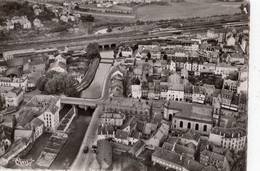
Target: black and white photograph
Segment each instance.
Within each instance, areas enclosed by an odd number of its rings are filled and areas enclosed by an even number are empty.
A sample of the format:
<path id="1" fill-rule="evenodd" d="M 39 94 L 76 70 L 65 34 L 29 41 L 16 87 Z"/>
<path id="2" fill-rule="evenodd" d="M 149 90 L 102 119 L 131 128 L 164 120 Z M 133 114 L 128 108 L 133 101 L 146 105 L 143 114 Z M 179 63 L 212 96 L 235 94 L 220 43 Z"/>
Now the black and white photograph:
<path id="1" fill-rule="evenodd" d="M 0 0 L 0 170 L 47 170 L 96 171 L 259 171 L 255 166 L 259 163 L 260 147 L 260 126 L 260 118 L 255 118 L 260 112 L 260 91 L 260 64 L 252 60 L 251 56 L 260 56 L 252 51 L 260 49 L 257 45 L 251 45 L 251 41 L 260 35 L 251 33 L 251 22 L 259 20 L 258 15 L 252 15 L 251 7 L 257 8 L 248 0 Z"/>

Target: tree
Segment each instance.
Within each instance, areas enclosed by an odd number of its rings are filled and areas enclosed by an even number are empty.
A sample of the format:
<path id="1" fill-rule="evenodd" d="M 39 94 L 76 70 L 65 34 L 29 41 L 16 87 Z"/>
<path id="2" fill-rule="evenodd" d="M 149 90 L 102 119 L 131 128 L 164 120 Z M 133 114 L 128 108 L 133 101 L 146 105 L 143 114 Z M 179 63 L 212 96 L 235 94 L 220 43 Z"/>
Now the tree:
<path id="1" fill-rule="evenodd" d="M 82 22 L 94 22 L 95 20 L 95 19 L 92 15 L 89 15 L 85 16 L 81 16 L 80 18 Z"/>
<path id="2" fill-rule="evenodd" d="M 44 77 L 41 77 L 37 80 L 36 85 L 39 90 L 43 92 L 45 89 L 45 84 L 47 83 L 48 79 L 46 76 L 42 76 Z"/>
<path id="3" fill-rule="evenodd" d="M 53 75 L 57 75 L 59 73 L 53 70 L 52 70 L 46 73 L 46 77 L 49 79 L 51 79 L 55 76 Z"/>
<path id="4" fill-rule="evenodd" d="M 45 93 L 48 94 L 57 94 L 57 81 L 54 79 L 50 79 L 45 85 Z"/>
<path id="5" fill-rule="evenodd" d="M 94 42 L 95 43 L 90 43 L 87 47 L 87 54 L 85 56 L 90 59 L 97 58 L 95 57 L 100 58 L 101 58 L 99 51 L 99 47 L 98 43 Z"/>

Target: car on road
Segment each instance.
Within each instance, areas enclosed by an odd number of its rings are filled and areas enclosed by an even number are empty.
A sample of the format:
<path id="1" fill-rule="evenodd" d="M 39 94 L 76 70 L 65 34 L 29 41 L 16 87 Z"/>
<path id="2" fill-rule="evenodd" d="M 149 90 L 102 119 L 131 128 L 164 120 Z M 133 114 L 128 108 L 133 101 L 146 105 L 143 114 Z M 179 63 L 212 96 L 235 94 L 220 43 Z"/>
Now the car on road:
<path id="1" fill-rule="evenodd" d="M 89 151 L 88 146 L 85 146 L 83 150 L 84 153 L 88 153 L 88 149 Z"/>

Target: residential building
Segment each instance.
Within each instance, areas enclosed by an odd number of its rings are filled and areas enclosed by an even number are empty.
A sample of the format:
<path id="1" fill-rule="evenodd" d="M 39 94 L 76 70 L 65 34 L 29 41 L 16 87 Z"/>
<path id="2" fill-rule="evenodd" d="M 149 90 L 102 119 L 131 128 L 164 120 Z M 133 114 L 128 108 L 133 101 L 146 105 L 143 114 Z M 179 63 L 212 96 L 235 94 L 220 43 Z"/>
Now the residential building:
<path id="1" fill-rule="evenodd" d="M 238 85 L 238 81 L 236 81 L 229 79 L 224 79 L 223 88 L 224 89 L 230 90 L 234 92 L 237 92 Z"/>
<path id="2" fill-rule="evenodd" d="M 238 67 L 236 66 L 232 66 L 228 64 L 220 63 L 218 64 L 217 64 L 215 72 L 216 75 L 221 75 L 222 77 L 223 78 L 224 78 L 230 75 L 230 73 L 238 72 Z"/>
<path id="3" fill-rule="evenodd" d="M 173 101 L 169 100 L 171 101 L 166 102 L 164 106 L 164 119 L 172 121 L 172 128 L 175 129 L 185 130 L 186 129 L 191 129 L 199 132 L 200 134 L 205 135 L 209 135 L 210 131 L 211 130 L 213 126 L 212 111 L 212 107 L 207 106 L 198 104 L 194 104 L 183 102 L 177 102 Z"/>
<path id="4" fill-rule="evenodd" d="M 100 140 L 112 138 L 115 138 L 115 129 L 113 125 L 109 124 L 101 124 L 103 125 L 99 125 L 98 130 L 97 139 L 96 137 L 97 141 Z"/>
<path id="5" fill-rule="evenodd" d="M 124 48 L 124 46 L 121 50 L 122 56 L 125 57 L 131 57 L 133 53 L 133 49 L 130 47 L 128 47 Z"/>
<path id="6" fill-rule="evenodd" d="M 220 170 L 231 171 L 231 169 L 234 163 L 233 155 L 232 154 L 229 150 L 221 148 L 222 147 L 215 146 L 211 144 L 207 144 L 206 146 L 201 147 L 200 158 L 200 163 L 207 166 L 213 166 L 218 169 Z"/>
<path id="7" fill-rule="evenodd" d="M 189 85 L 185 85 L 184 88 L 184 101 L 187 102 L 192 102 L 193 87 L 194 86 Z"/>
<path id="8" fill-rule="evenodd" d="M 23 95 L 24 93 L 22 89 L 20 88 L 13 88 L 12 90 L 8 92 L 5 96 L 5 103 L 6 107 L 18 107 L 21 103 L 23 100 Z"/>
<path id="9" fill-rule="evenodd" d="M 226 34 L 226 45 L 229 46 L 234 46 L 236 42 L 235 37 L 234 39 L 233 33 L 229 32 Z"/>
<path id="10" fill-rule="evenodd" d="M 233 92 L 230 90 L 222 89 L 221 94 L 221 107 L 228 109 L 230 108 L 232 99 L 233 97 Z"/>
<path id="11" fill-rule="evenodd" d="M 132 94 L 132 98 L 139 98 L 139 100 L 142 96 L 142 92 L 141 85 L 133 85 L 131 86 Z"/>
<path id="12" fill-rule="evenodd" d="M 211 142 L 214 144 L 230 150 L 232 150 L 236 153 L 240 152 L 245 150 L 246 146 L 247 135 L 246 131 L 242 128 L 238 127 L 234 128 L 230 128 L 214 127 L 210 133 L 209 138 L 209 142 Z"/>
<path id="13" fill-rule="evenodd" d="M 62 73 L 67 72 L 67 68 L 66 64 L 60 61 L 56 61 L 52 64 L 51 65 L 49 69 L 49 71 L 55 71 L 59 73 Z"/>
<path id="14" fill-rule="evenodd" d="M 10 87 L 23 88 L 21 89 L 25 92 L 27 90 L 28 78 L 25 76 L 23 76 L 18 78 L 16 77 L 11 78 L 7 77 L 0 77 L 0 87 Z"/>
<path id="15" fill-rule="evenodd" d="M 148 140 L 147 140 L 146 144 L 151 145 L 153 147 L 159 147 L 166 139 L 169 132 L 170 126 L 168 124 L 164 123 L 162 123 L 162 124 L 153 136 Z"/>
<path id="16" fill-rule="evenodd" d="M 6 61 L 0 61 L 0 74 L 4 74 L 7 69 L 7 66 Z"/>
<path id="17" fill-rule="evenodd" d="M 192 102 L 194 102 L 204 104 L 206 96 L 205 95 L 205 88 L 201 86 L 193 86 Z"/>
<path id="18" fill-rule="evenodd" d="M 111 125 L 119 127 L 123 125 L 123 121 L 125 120 L 125 115 L 120 113 L 119 111 L 119 113 L 109 112 L 105 112 L 103 113 L 99 116 L 100 125 L 101 124 L 111 124 Z"/>
<path id="19" fill-rule="evenodd" d="M 184 85 L 182 84 L 169 84 L 167 96 L 167 100 L 183 101 L 184 101 Z"/>
<path id="20" fill-rule="evenodd" d="M 37 118 L 38 118 L 44 122 L 44 127 L 45 125 L 46 130 L 51 131 L 55 131 L 57 128 L 59 124 L 59 113 L 61 106 L 60 101 L 60 97 L 43 95 L 37 95 L 30 99 L 30 100 L 23 108 L 23 110 L 35 110 L 37 113 Z"/>
<path id="21" fill-rule="evenodd" d="M 158 147 L 157 147 L 153 153 L 152 156 L 152 162 L 157 163 L 167 168 L 171 168 L 174 169 L 178 171 L 184 171 L 182 170 L 191 171 L 204 171 L 202 170 L 206 167 L 196 161 L 175 152 L 166 150 L 162 148 Z"/>

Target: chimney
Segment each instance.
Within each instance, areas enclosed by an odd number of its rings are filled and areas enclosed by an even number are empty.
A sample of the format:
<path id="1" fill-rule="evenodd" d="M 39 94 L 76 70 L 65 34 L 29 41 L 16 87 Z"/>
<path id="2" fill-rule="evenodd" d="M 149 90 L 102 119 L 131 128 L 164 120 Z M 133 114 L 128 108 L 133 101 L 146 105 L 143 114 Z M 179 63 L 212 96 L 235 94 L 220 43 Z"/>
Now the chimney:
<path id="1" fill-rule="evenodd" d="M 182 160 L 182 155 L 180 155 L 180 160 Z"/>

